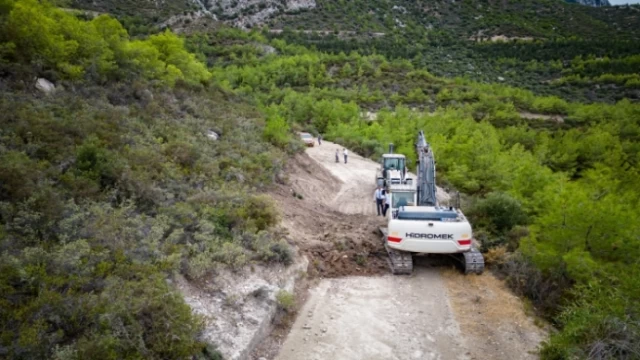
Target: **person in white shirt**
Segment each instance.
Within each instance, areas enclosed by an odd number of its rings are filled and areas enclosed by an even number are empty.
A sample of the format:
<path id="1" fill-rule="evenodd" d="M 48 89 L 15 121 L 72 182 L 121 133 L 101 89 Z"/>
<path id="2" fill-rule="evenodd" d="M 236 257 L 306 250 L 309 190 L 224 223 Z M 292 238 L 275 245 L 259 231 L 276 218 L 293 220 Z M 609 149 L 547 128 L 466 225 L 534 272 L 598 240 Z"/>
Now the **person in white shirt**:
<path id="1" fill-rule="evenodd" d="M 384 211 L 384 191 L 381 186 L 379 184 L 374 194 L 374 200 L 376 204 L 377 214 L 379 217 Z"/>
<path id="2" fill-rule="evenodd" d="M 343 150 L 344 160 L 345 165 L 347 162 L 348 152 L 346 148 L 344 148 Z"/>
<path id="3" fill-rule="evenodd" d="M 383 216 L 387 217 L 386 216 L 386 214 L 390 206 L 391 201 L 391 197 L 390 193 L 384 190 L 383 191 L 384 200 L 383 209 Z"/>

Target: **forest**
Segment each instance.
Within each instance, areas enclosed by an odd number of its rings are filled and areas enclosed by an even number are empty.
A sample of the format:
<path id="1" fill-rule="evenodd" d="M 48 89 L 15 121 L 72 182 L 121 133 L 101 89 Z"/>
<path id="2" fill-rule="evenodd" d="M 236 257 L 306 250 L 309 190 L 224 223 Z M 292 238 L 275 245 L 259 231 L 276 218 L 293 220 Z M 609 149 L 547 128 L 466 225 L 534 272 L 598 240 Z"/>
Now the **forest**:
<path id="1" fill-rule="evenodd" d="M 133 37 L 118 20 L 104 14 L 89 19 L 36 0 L 0 0 L 0 75 L 2 123 L 0 139 L 0 356 L 15 359 L 81 359 L 89 357 L 112 359 L 219 359 L 215 348 L 198 341 L 203 320 L 193 314 L 170 283 L 176 275 L 196 280 L 219 267 L 237 268 L 252 263 L 291 263 L 293 253 L 277 225 L 279 214 L 263 190 L 282 179 L 287 157 L 304 149 L 294 134 L 298 129 L 320 134 L 375 160 L 391 142 L 414 163 L 412 148 L 418 128 L 424 130 L 438 160 L 439 185 L 463 193 L 463 204 L 492 269 L 558 329 L 542 346 L 542 359 L 631 359 L 640 357 L 640 240 L 637 235 L 640 227 L 640 105 L 637 101 L 638 48 L 628 48 L 633 38 L 598 46 L 596 40 L 564 39 L 530 42 L 468 44 L 479 59 L 492 58 L 486 67 L 529 67 L 531 82 L 512 83 L 446 72 L 440 54 L 428 52 L 408 56 L 374 51 L 337 38 L 333 44 L 348 43 L 351 49 L 311 47 L 294 34 L 275 37 L 258 30 L 248 32 L 227 28 L 180 37 L 169 30 Z M 57 85 L 52 94 L 33 93 L 33 78 L 43 76 Z M 548 75 L 553 81 L 541 84 L 538 80 Z M 216 141 L 207 136 L 211 131 L 220 136 Z M 374 121 L 363 113 L 375 112 Z"/>

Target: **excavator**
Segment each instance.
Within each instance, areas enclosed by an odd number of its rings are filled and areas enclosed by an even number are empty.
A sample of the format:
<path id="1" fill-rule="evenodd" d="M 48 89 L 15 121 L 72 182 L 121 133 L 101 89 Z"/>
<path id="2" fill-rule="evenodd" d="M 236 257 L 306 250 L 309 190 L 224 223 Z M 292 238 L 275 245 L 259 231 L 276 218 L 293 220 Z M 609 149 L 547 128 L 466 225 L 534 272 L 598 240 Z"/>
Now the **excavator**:
<path id="1" fill-rule="evenodd" d="M 391 183 L 386 187 L 391 195 L 391 203 L 389 215 L 388 226 L 380 228 L 387 253 L 389 265 L 393 274 L 411 274 L 413 270 L 413 254 L 444 254 L 452 256 L 462 263 L 465 274 L 473 273 L 480 274 L 484 271 L 484 258 L 473 243 L 472 230 L 470 223 L 460 209 L 452 206 L 441 206 L 438 202 L 436 195 L 436 170 L 433 152 L 425 137 L 424 132 L 420 130 L 418 136 L 416 145 L 417 159 L 417 180 L 414 185 L 412 181 L 398 184 Z"/>
<path id="2" fill-rule="evenodd" d="M 380 162 L 381 166 L 377 171 L 376 178 L 377 185 L 382 186 L 386 188 L 392 185 L 412 183 L 412 179 L 407 177 L 406 157 L 402 154 L 395 154 L 393 144 L 389 144 L 389 153 L 383 155 Z"/>

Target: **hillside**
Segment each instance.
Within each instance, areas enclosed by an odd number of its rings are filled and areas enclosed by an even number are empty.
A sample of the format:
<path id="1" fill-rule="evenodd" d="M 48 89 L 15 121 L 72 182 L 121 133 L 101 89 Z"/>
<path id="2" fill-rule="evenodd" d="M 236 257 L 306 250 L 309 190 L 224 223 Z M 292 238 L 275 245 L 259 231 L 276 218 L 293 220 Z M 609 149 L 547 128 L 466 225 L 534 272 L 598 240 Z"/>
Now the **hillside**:
<path id="1" fill-rule="evenodd" d="M 253 1 L 241 0 L 235 1 L 221 0 L 185 1 L 171 0 L 160 3 L 146 0 L 134 3 L 124 0 L 105 0 L 95 1 L 76 0 L 71 4 L 76 8 L 109 13 L 124 17 L 140 17 L 160 25 L 172 16 L 199 13 L 203 16 L 207 15 L 213 20 L 240 27 L 268 26 L 275 29 L 282 29 L 287 26 L 293 29 L 370 32 L 386 32 L 417 33 L 431 32 L 435 35 L 446 33 L 464 38 L 475 37 L 491 37 L 496 35 L 544 38 L 574 36 L 593 39 L 638 39 L 636 34 L 630 34 L 639 24 L 638 7 L 631 7 L 636 11 L 630 11 L 628 7 L 610 7 L 596 8 L 554 0 L 524 1 L 520 0 L 502 1 L 477 0 L 455 1 L 439 0 L 435 1 L 329 0 L 263 0 Z"/>
<path id="2" fill-rule="evenodd" d="M 107 0 L 84 2 L 78 0 L 73 5 L 85 9 L 111 12 L 117 15 L 131 34 L 154 33 L 167 26 L 181 33 L 201 32 L 227 25 L 243 28 L 265 26 L 269 28 L 267 36 L 333 53 L 356 51 L 362 54 L 381 54 L 389 58 L 406 59 L 438 76 L 449 77 L 463 77 L 483 82 L 501 82 L 533 91 L 537 94 L 559 96 L 565 99 L 586 102 L 601 101 L 613 103 L 624 98 L 640 99 L 640 67 L 636 57 L 640 44 L 640 6 L 619 6 L 593 7 L 553 0 L 519 1 L 481 1 L 477 0 L 455 1 L 345 1 L 331 0 L 203 2 L 176 12 L 173 6 L 189 4 L 168 2 L 173 5 L 151 4 L 148 12 L 143 4 L 139 7 Z"/>
<path id="3" fill-rule="evenodd" d="M 318 1 L 304 12 L 292 1 L 269 20 L 284 31 L 243 31 L 220 24 L 218 14 L 204 15 L 186 2 L 157 15 L 152 2 L 136 15 L 136 3 L 103 2 L 77 3 L 96 12 L 75 12 L 35 0 L 0 1 L 0 230 L 0 357 L 12 359 L 220 359 L 216 345 L 234 340 L 205 330 L 209 323 L 223 320 L 235 327 L 249 301 L 217 283 L 224 272 L 226 284 L 237 284 L 240 272 L 260 275 L 265 267 L 278 272 L 296 260 L 295 241 L 280 226 L 280 212 L 270 193 L 277 189 L 278 200 L 298 202 L 306 212 L 294 224 L 316 223 L 317 204 L 292 191 L 286 163 L 303 150 L 295 131 L 310 131 L 375 160 L 390 142 L 413 163 L 415 129 L 424 129 L 437 157 L 440 186 L 462 191 L 462 204 L 492 268 L 516 294 L 530 300 L 531 310 L 558 328 L 540 348 L 541 359 L 634 359 L 640 352 L 639 264 L 640 188 L 640 61 L 637 44 L 637 7 L 593 8 L 559 2 L 435 2 L 426 19 L 384 2 Z M 381 261 L 357 245 L 357 237 L 336 240 L 321 233 L 333 253 L 313 253 L 309 274 L 327 274 L 330 261 L 353 269 Z M 258 282 L 241 295 L 266 301 L 290 317 L 295 297 L 275 285 Z M 184 282 L 204 292 L 194 300 L 227 316 L 205 319 L 193 312 L 176 286 Z M 471 40 L 467 37 L 491 26 L 486 34 L 537 38 L 506 42 Z M 180 34 L 157 28 L 177 11 L 188 11 Z M 333 24 L 332 34 L 307 34 L 298 30 Z M 360 235 L 373 237 L 368 221 L 355 219 Z M 357 19 L 371 3 L 385 9 L 380 20 L 374 12 Z M 301 166 L 298 170 L 311 177 L 314 170 Z M 383 14 L 403 13 L 398 22 Z M 427 19 L 443 27 L 427 29 Z M 385 33 L 364 35 L 359 28 Z M 124 22 L 105 14 L 114 11 Z M 259 321 L 248 318 L 243 328 Z"/>

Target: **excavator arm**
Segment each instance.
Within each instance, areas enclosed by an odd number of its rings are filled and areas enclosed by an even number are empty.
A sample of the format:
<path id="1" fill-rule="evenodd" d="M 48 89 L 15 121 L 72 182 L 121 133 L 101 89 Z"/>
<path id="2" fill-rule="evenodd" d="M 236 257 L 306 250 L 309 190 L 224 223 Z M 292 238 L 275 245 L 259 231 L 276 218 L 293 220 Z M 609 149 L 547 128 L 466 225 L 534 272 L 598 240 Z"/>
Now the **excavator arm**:
<path id="1" fill-rule="evenodd" d="M 423 131 L 420 129 L 418 136 L 416 147 L 418 165 L 417 172 L 418 199 L 417 200 L 418 206 L 437 206 L 436 189 L 436 182 L 435 178 L 436 174 L 435 163 L 433 152 L 427 142 Z"/>

